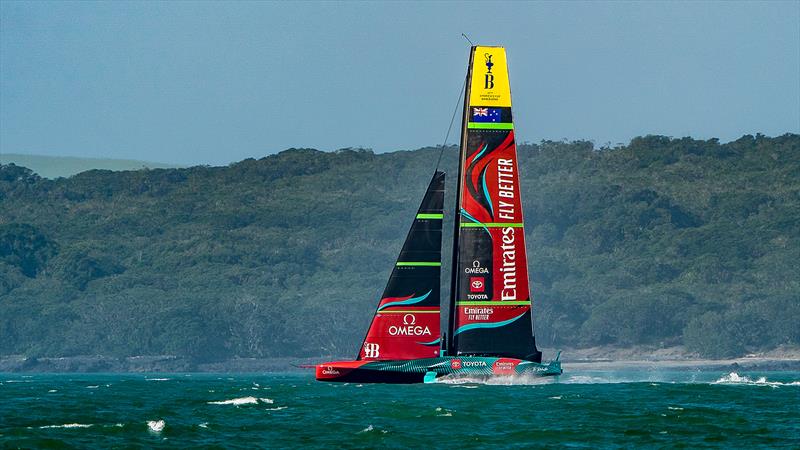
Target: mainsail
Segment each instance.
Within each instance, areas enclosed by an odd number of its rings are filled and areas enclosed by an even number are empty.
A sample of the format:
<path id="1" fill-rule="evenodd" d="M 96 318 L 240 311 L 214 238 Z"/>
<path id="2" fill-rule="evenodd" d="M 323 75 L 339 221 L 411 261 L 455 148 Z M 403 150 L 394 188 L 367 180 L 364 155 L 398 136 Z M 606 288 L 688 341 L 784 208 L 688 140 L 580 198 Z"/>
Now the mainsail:
<path id="1" fill-rule="evenodd" d="M 533 334 L 522 209 L 508 74 L 505 49 L 501 47 L 474 46 L 471 52 L 467 83 L 462 131 L 454 242 L 454 258 L 450 307 L 448 355 L 488 355 L 510 357 L 540 362 L 541 354 L 536 348 Z"/>
<path id="2" fill-rule="evenodd" d="M 358 360 L 400 360 L 439 357 L 440 339 L 440 291 L 441 247 L 445 176 L 443 172 L 436 171 L 426 192 L 382 296 L 366 337 L 359 352 Z"/>

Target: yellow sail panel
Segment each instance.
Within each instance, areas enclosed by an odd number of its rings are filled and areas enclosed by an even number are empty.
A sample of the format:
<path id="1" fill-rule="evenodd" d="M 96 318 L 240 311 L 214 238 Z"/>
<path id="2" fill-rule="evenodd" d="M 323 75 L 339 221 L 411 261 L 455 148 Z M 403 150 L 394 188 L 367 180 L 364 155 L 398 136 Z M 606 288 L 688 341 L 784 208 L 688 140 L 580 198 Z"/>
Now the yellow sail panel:
<path id="1" fill-rule="evenodd" d="M 470 106 L 499 107 L 511 107 L 510 82 L 509 84 L 506 54 L 504 47 L 495 47 L 477 46 L 474 53 L 469 103 Z"/>

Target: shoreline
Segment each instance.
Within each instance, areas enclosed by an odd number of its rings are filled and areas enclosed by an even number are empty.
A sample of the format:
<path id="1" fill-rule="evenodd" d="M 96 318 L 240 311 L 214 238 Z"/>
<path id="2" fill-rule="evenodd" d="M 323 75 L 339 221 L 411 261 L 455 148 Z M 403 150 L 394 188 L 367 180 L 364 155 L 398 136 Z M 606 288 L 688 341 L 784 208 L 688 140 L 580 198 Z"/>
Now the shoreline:
<path id="1" fill-rule="evenodd" d="M 565 371 L 604 371 L 627 370 L 645 370 L 656 371 L 660 370 L 681 371 L 706 371 L 717 370 L 734 372 L 738 370 L 775 371 L 800 371 L 800 359 L 788 358 L 776 359 L 772 358 L 736 358 L 732 359 L 721 359 L 717 360 L 709 359 L 685 360 L 630 360 L 598 361 L 564 362 L 562 365 Z"/>
<path id="2" fill-rule="evenodd" d="M 111 357 L 99 355 L 88 355 L 64 357 L 44 357 L 36 358 L 17 355 L 0 356 L 0 373 L 184 373 L 189 372 L 212 373 L 300 372 L 310 370 L 302 365 L 313 365 L 321 362 L 348 359 L 340 356 L 253 358 L 233 358 L 228 360 L 211 362 L 197 362 L 188 358 L 170 355 L 120 357 Z M 564 369 L 569 371 L 636 370 L 800 370 L 800 348 L 780 348 L 765 352 L 733 358 L 711 359 L 687 352 L 681 347 L 651 349 L 643 347 L 635 348 L 598 347 L 579 349 L 563 349 L 561 359 Z M 555 357 L 556 351 L 545 348 L 543 360 L 550 360 Z"/>
<path id="3" fill-rule="evenodd" d="M 651 370 L 791 370 L 800 371 L 800 348 L 791 348 L 781 347 L 767 351 L 729 358 L 707 358 L 688 351 L 682 346 L 661 348 L 636 347 L 630 348 L 608 347 L 598 347 L 578 349 L 565 349 L 562 354 L 562 362 L 565 370 L 585 371 L 590 370 L 623 370 L 628 369 Z M 549 359 L 550 354 L 546 352 L 545 359 Z"/>

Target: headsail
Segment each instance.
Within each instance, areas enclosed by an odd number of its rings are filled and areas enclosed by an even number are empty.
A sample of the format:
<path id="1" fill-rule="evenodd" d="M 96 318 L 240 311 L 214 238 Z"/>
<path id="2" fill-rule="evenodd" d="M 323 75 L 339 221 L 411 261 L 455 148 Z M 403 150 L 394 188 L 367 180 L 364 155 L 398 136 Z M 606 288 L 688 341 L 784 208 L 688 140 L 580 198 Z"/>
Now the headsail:
<path id="1" fill-rule="evenodd" d="M 366 337 L 359 352 L 358 360 L 398 360 L 435 357 L 439 356 L 440 340 L 440 290 L 441 248 L 445 173 L 436 171 L 430 183 L 380 301 Z"/>
<path id="2" fill-rule="evenodd" d="M 448 350 L 451 355 L 493 355 L 540 361 L 541 353 L 537 351 L 532 330 L 531 303 L 528 284 L 527 264 L 514 130 L 511 111 L 511 100 L 505 49 L 501 47 L 472 46 L 463 121 L 456 220 L 452 292 L 451 297 L 451 336 Z"/>

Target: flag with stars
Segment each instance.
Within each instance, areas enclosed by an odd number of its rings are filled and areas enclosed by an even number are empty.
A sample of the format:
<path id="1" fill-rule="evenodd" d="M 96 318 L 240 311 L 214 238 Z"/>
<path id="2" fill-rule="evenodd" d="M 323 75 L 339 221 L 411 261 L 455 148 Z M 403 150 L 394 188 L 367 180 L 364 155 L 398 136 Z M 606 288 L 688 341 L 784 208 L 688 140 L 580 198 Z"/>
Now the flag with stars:
<path id="1" fill-rule="evenodd" d="M 471 121 L 474 122 L 484 122 L 482 123 L 491 122 L 497 123 L 501 122 L 501 110 L 498 108 L 490 108 L 472 107 L 472 116 Z"/>

